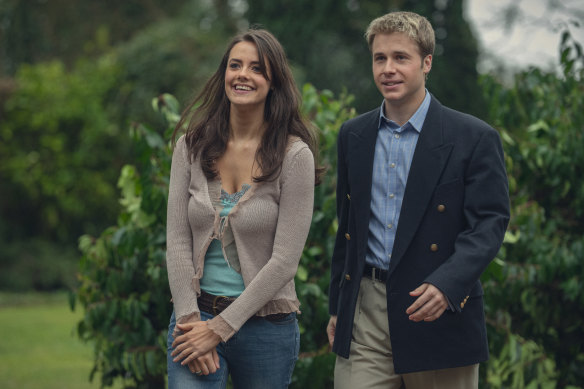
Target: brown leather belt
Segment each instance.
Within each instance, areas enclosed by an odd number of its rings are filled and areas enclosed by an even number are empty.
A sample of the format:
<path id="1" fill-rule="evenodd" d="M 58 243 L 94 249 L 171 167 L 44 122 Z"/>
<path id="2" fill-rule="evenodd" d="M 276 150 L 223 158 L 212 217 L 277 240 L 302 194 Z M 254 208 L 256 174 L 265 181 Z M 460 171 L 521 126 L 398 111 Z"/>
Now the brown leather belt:
<path id="1" fill-rule="evenodd" d="M 219 296 L 213 295 L 201 290 L 201 294 L 197 300 L 198 306 L 200 310 L 216 316 L 228 307 L 236 298 L 232 297 L 223 296 Z M 278 321 L 284 318 L 290 314 L 288 313 L 277 313 L 264 316 L 253 315 L 250 319 L 265 319 L 269 321 Z"/>

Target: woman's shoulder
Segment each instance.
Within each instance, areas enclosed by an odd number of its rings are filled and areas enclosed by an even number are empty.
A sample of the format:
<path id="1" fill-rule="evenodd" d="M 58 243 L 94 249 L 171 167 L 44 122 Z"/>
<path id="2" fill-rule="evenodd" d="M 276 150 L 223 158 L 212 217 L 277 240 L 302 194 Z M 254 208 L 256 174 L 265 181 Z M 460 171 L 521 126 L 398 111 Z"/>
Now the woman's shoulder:
<path id="1" fill-rule="evenodd" d="M 174 145 L 173 152 L 175 153 L 180 152 L 183 157 L 189 164 L 198 163 L 200 164 L 200 159 L 199 161 L 201 150 L 198 150 L 196 155 L 193 154 L 194 145 L 190 143 L 192 142 L 192 136 L 189 140 L 189 134 L 184 133 L 179 136 Z"/>
<path id="2" fill-rule="evenodd" d="M 288 143 L 285 157 L 282 164 L 284 175 L 287 175 L 294 171 L 297 171 L 299 165 L 306 166 L 310 166 L 310 169 L 314 170 L 314 157 L 312 152 L 307 143 L 297 136 L 288 136 Z"/>
<path id="3" fill-rule="evenodd" d="M 295 155 L 302 150 L 306 148 L 310 151 L 308 144 L 302 140 L 299 136 L 294 135 L 290 135 L 288 138 L 286 152 L 287 156 Z"/>

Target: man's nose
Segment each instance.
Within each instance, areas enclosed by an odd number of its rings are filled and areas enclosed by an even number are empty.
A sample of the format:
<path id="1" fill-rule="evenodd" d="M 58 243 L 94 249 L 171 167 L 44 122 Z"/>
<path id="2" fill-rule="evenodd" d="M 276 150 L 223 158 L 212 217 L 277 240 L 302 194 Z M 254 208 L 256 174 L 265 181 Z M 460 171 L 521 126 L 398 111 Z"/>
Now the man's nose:
<path id="1" fill-rule="evenodd" d="M 385 64 L 382 70 L 386 73 L 391 73 L 395 72 L 395 65 L 393 60 L 389 59 L 385 62 Z"/>

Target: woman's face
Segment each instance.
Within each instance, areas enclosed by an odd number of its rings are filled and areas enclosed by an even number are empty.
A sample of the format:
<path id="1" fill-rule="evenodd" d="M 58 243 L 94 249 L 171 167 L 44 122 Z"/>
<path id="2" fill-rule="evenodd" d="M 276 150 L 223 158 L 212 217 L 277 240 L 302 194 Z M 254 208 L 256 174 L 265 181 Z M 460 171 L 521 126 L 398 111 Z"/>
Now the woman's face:
<path id="1" fill-rule="evenodd" d="M 250 107 L 259 106 L 263 108 L 268 94 L 270 90 L 271 82 L 264 77 L 261 71 L 259 60 L 258 52 L 254 43 L 243 41 L 238 43 L 231 49 L 225 73 L 225 89 L 227 97 L 232 105 L 238 105 Z M 271 78 L 271 70 L 266 60 L 266 72 Z"/>

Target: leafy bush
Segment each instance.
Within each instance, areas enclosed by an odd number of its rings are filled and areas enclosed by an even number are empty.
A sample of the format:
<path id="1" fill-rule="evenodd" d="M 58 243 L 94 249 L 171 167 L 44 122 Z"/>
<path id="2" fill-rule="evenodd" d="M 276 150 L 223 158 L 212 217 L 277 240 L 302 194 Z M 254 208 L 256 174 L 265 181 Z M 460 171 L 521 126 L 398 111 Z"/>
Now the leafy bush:
<path id="1" fill-rule="evenodd" d="M 336 140 L 341 124 L 355 115 L 355 110 L 350 107 L 353 97 L 344 93 L 335 98 L 331 91 L 326 90 L 319 92 L 312 86 L 308 84 L 303 87 L 303 110 L 320 131 L 320 161 L 327 169 L 320 185 L 315 188 L 314 212 L 311 227 L 296 277 L 296 287 L 301 304 L 302 314 L 298 317 L 301 333 L 301 354 L 294 373 L 292 388 L 316 387 L 321 388 L 332 387 L 334 356 L 328 352 L 329 345 L 325 330 L 329 318 L 328 311 L 328 288 L 330 276 L 330 261 L 334 245 L 334 237 L 337 231 L 336 210 L 336 161 L 337 155 Z"/>
<path id="2" fill-rule="evenodd" d="M 583 94 L 584 58 L 581 47 L 566 31 L 563 35 L 561 47 L 561 74 L 533 69 L 516 75 L 513 84 L 507 87 L 491 77 L 484 77 L 482 81 L 485 96 L 488 100 L 491 120 L 502 133 L 506 154 L 512 204 L 512 217 L 505 244 L 500 256 L 504 263 L 499 277 L 492 277 L 485 286 L 492 337 L 492 346 L 496 344 L 495 360 L 489 364 L 489 374 L 505 387 L 536 387 L 537 383 L 548 382 L 548 387 L 580 387 L 584 386 L 584 352 L 582 345 L 584 330 L 581 324 L 584 313 L 584 226 L 581 221 L 584 214 L 584 184 L 582 180 L 584 161 L 584 127 Z M 523 369 L 508 380 L 500 380 L 505 374 L 501 356 L 521 364 Z M 512 339 L 498 336 L 512 332 L 521 336 Z M 527 362 L 522 352 L 530 354 Z M 500 354 L 506 348 L 508 355 Z"/>
<path id="3" fill-rule="evenodd" d="M 79 243 L 83 256 L 81 263 L 80 286 L 76 295 L 85 309 L 85 315 L 78 327 L 78 333 L 82 339 L 95 341 L 95 365 L 90 378 L 98 371 L 101 375 L 102 386 L 110 386 L 117 377 L 124 380 L 128 387 L 141 388 L 163 388 L 166 369 L 166 333 L 172 308 L 165 263 L 166 228 L 166 207 L 171 158 L 171 149 L 168 140 L 177 119 L 178 102 L 171 96 L 165 95 L 153 101 L 154 108 L 165 116 L 169 125 L 163 134 L 140 124 L 134 124 L 130 130 L 137 156 L 137 166 L 127 165 L 123 167 L 118 184 L 122 194 L 120 202 L 124 208 L 118 219 L 118 225 L 107 229 L 97 239 L 87 235 L 81 237 Z"/>

